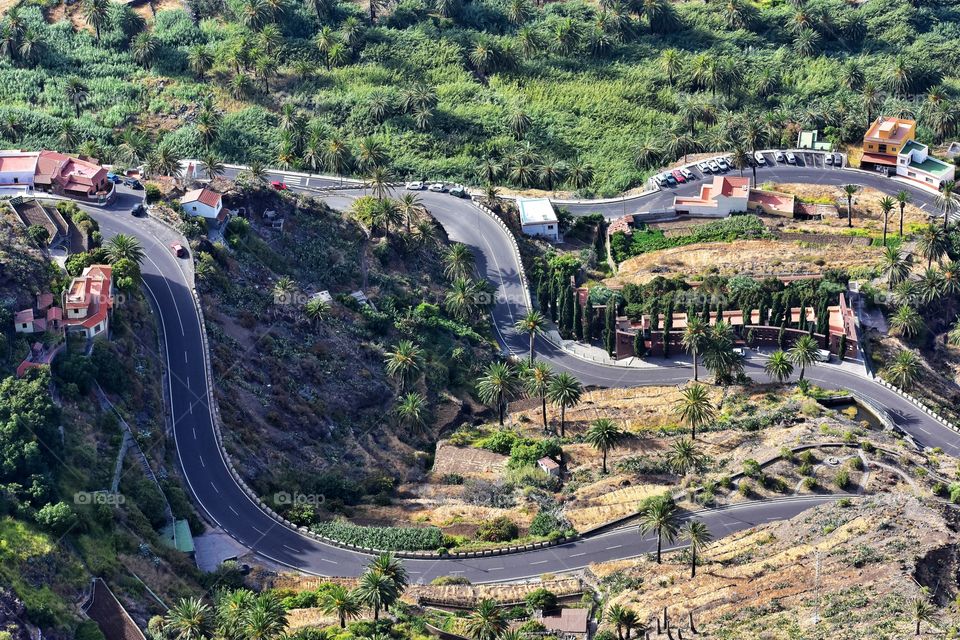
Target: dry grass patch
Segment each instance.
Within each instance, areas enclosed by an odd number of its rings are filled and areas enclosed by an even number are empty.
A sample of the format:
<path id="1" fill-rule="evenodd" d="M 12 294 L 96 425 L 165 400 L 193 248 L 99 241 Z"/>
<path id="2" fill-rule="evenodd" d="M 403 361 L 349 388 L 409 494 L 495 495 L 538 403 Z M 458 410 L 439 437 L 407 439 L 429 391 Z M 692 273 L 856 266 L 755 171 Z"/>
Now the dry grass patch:
<path id="1" fill-rule="evenodd" d="M 830 218 L 822 221 L 796 222 L 791 221 L 790 225 L 806 231 L 825 232 L 842 232 L 847 229 L 846 210 L 846 197 L 841 186 L 800 183 L 773 183 L 771 189 L 793 194 L 805 200 L 821 202 L 829 201 L 838 206 L 843 217 Z M 863 188 L 854 198 L 853 224 L 855 228 L 864 228 L 882 233 L 883 215 L 879 204 L 882 199 L 891 195 L 870 187 Z M 929 216 L 917 206 L 909 204 L 905 207 L 904 216 L 905 232 L 908 225 L 926 224 L 929 220 Z M 889 231 L 896 232 L 899 222 L 899 204 L 891 211 Z M 851 184 L 857 184 L 856 176 L 851 176 Z"/>

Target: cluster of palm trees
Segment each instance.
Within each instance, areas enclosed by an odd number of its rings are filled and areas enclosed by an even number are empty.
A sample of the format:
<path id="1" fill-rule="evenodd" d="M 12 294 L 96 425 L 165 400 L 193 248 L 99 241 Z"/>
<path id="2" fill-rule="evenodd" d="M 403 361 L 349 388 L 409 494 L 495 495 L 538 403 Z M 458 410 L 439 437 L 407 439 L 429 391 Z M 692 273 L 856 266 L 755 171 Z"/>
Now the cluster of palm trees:
<path id="1" fill-rule="evenodd" d="M 493 287 L 487 280 L 470 277 L 475 273 L 473 252 L 467 245 L 460 243 L 453 243 L 443 255 L 444 276 L 450 281 L 450 287 L 444 298 L 444 308 L 458 321 L 471 323 L 477 320 L 481 314 L 489 310 L 495 304 Z"/>
<path id="2" fill-rule="evenodd" d="M 324 593 L 320 607 L 329 615 L 336 615 L 341 628 L 345 627 L 347 620 L 359 617 L 365 608 L 373 612 L 374 622 L 379 620 L 381 612 L 392 606 L 400 597 L 408 584 L 408 575 L 401 562 L 390 553 L 384 553 L 372 560 L 358 580 L 356 587 L 350 591 L 339 585 L 333 586 Z"/>
<path id="3" fill-rule="evenodd" d="M 515 185 L 528 188 L 539 187 L 552 191 L 562 186 L 575 190 L 586 188 L 593 182 L 594 170 L 592 166 L 578 158 L 571 162 L 566 162 L 543 156 L 529 141 L 523 141 L 511 153 L 500 158 L 491 155 L 482 160 L 477 171 L 478 176 L 485 185 L 492 185 L 504 179 Z M 523 137 L 532 125 L 530 118 L 524 111 L 518 109 L 509 114 L 508 127 L 517 138 Z"/>
<path id="4" fill-rule="evenodd" d="M 538 398 L 541 403 L 542 424 L 545 431 L 549 430 L 547 411 L 547 403 L 559 409 L 559 436 L 565 438 L 565 422 L 566 410 L 577 406 L 582 398 L 583 388 L 580 382 L 574 376 L 567 372 L 554 373 L 546 363 L 541 361 L 522 361 L 516 364 L 498 361 L 490 364 L 483 373 L 477 383 L 477 391 L 482 401 L 493 406 L 497 410 L 499 423 L 503 426 L 507 402 L 511 399 L 525 394 L 529 397 Z"/>
<path id="5" fill-rule="evenodd" d="M 735 350 L 732 324 L 720 319 L 711 326 L 701 318 L 690 315 L 681 339 L 681 344 L 692 357 L 694 366 L 694 381 L 699 381 L 699 367 L 701 356 L 704 365 L 714 376 L 718 384 L 727 384 L 742 376 L 744 369 L 743 358 Z"/>
<path id="6" fill-rule="evenodd" d="M 213 608 L 198 598 L 184 598 L 171 607 L 160 623 L 162 636 L 171 640 L 206 640 L 212 638 L 221 638 L 225 640 L 278 640 L 286 635 L 287 619 L 286 611 L 277 595 L 272 592 L 254 593 L 244 589 L 223 591 L 216 595 Z"/>

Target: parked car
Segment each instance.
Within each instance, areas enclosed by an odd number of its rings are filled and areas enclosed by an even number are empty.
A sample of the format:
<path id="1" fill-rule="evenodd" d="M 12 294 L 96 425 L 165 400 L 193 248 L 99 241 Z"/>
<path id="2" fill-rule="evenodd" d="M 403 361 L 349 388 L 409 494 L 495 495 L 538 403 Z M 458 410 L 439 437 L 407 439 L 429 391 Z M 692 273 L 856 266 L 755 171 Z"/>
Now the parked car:
<path id="1" fill-rule="evenodd" d="M 187 251 L 181 244 L 177 243 L 172 243 L 170 247 L 175 256 L 179 258 L 183 258 L 187 256 Z"/>
<path id="2" fill-rule="evenodd" d="M 744 348 L 740 347 L 734 347 L 732 350 L 734 354 L 741 358 L 745 358 L 746 356 L 746 352 Z"/>
<path id="3" fill-rule="evenodd" d="M 826 154 L 825 159 L 825 164 L 831 167 L 834 163 L 834 156 L 831 154 Z"/>
<path id="4" fill-rule="evenodd" d="M 696 178 L 692 172 L 688 169 L 684 167 L 685 168 L 679 168 L 678 170 L 688 181 L 693 180 Z"/>
<path id="5" fill-rule="evenodd" d="M 701 172 L 705 174 L 713 172 L 712 171 L 712 170 L 708 164 L 707 162 L 698 162 L 697 167 Z"/>
<path id="6" fill-rule="evenodd" d="M 676 186 L 677 182 L 676 178 L 671 174 L 667 173 L 663 175 L 664 180 L 666 181 L 669 186 Z"/>
<path id="7" fill-rule="evenodd" d="M 831 358 L 831 353 L 829 350 L 821 349 L 817 353 L 817 357 L 820 362 L 830 362 Z"/>
<path id="8" fill-rule="evenodd" d="M 447 191 L 447 188 L 444 183 L 438 182 L 437 183 L 433 183 L 429 185 L 428 189 L 432 192 L 442 193 Z"/>
<path id="9" fill-rule="evenodd" d="M 753 156 L 755 161 L 758 166 L 762 166 L 766 165 L 766 160 L 764 156 L 760 151 L 756 151 Z"/>
<path id="10" fill-rule="evenodd" d="M 469 194 L 466 189 L 463 185 L 458 184 L 449 189 L 449 195 L 460 198 L 470 198 Z"/>
<path id="11" fill-rule="evenodd" d="M 716 160 L 710 160 L 708 164 L 708 165 L 710 169 L 713 173 L 717 173 L 721 171 L 721 167 L 720 166 Z"/>
<path id="12" fill-rule="evenodd" d="M 843 167 L 843 155 L 839 153 L 835 154 L 834 155 L 834 165 L 837 167 Z"/>
<path id="13" fill-rule="evenodd" d="M 127 178 L 123 180 L 123 184 L 135 190 L 141 190 L 144 188 L 142 184 L 139 180 L 132 178 Z"/>
<path id="14" fill-rule="evenodd" d="M 142 202 L 131 210 L 131 215 L 135 217 L 142 217 L 146 215 L 146 209 Z"/>
<path id="15" fill-rule="evenodd" d="M 667 185 L 667 183 L 665 179 L 662 175 L 657 175 L 653 177 L 653 179 L 656 185 L 661 188 Z"/>
<path id="16" fill-rule="evenodd" d="M 412 182 L 407 182 L 405 186 L 407 190 L 419 191 L 424 189 L 426 187 L 422 181 L 410 181 Z"/>
<path id="17" fill-rule="evenodd" d="M 275 180 L 271 182 L 271 187 L 276 190 L 281 191 L 287 190 L 288 186 L 282 181 Z"/>
<path id="18" fill-rule="evenodd" d="M 777 162 L 782 163 L 785 161 L 785 157 L 783 152 L 779 150 L 775 152 L 775 158 Z"/>
<path id="19" fill-rule="evenodd" d="M 730 166 L 725 158 L 717 158 L 716 161 L 717 164 L 722 171 L 728 171 L 730 168 Z"/>
<path id="20" fill-rule="evenodd" d="M 795 155 L 791 152 L 787 152 L 786 155 L 786 161 L 787 163 L 792 165 L 796 164 L 797 160 Z"/>
<path id="21" fill-rule="evenodd" d="M 115 184 L 119 184 L 125 181 L 123 177 L 118 175 L 111 172 L 107 174 L 108 180 Z"/>
<path id="22" fill-rule="evenodd" d="M 676 169 L 671 172 L 671 174 L 678 183 L 683 183 L 687 182 L 686 177 L 678 170 Z"/>

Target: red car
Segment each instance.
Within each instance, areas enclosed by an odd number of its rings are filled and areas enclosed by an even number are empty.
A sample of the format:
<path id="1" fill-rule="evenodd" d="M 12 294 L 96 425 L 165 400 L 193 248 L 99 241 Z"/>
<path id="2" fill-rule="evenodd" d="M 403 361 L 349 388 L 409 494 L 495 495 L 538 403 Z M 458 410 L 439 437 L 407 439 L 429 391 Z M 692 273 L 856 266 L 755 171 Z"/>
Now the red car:
<path id="1" fill-rule="evenodd" d="M 671 173 L 678 183 L 685 183 L 687 180 L 685 176 L 678 170 L 673 170 Z"/>
<path id="2" fill-rule="evenodd" d="M 182 258 L 187 256 L 187 252 L 185 248 L 181 244 L 177 243 L 174 243 L 169 246 L 176 257 Z"/>
<path id="3" fill-rule="evenodd" d="M 272 181 L 271 184 L 272 188 L 273 188 L 279 191 L 287 190 L 287 186 L 284 182 L 280 181 Z"/>

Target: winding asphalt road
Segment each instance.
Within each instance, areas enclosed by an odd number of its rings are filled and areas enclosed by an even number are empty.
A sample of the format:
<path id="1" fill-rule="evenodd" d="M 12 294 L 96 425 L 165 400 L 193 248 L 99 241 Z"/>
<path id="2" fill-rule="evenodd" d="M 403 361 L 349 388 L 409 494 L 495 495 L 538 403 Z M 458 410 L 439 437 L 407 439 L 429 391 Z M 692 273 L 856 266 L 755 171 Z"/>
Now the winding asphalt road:
<path id="1" fill-rule="evenodd" d="M 129 216 L 130 198 L 126 196 L 111 210 L 93 212 L 107 238 L 121 232 L 139 237 L 148 256 L 142 268 L 144 283 L 159 312 L 170 378 L 169 393 L 174 437 L 184 477 L 195 500 L 208 519 L 256 554 L 288 567 L 320 575 L 357 575 L 369 560 L 367 556 L 316 541 L 276 522 L 246 495 L 231 476 L 216 438 L 208 402 L 208 381 L 205 372 L 200 320 L 194 301 L 186 265 L 171 254 L 167 232 L 154 223 Z M 426 582 L 443 575 L 460 575 L 476 583 L 514 580 L 581 568 L 592 562 L 637 556 L 655 550 L 655 539 L 639 537 L 635 528 L 624 528 L 563 545 L 519 554 L 468 559 L 406 560 L 413 581 Z M 527 308 L 517 260 L 505 231 L 471 203 L 442 194 L 423 192 L 422 201 L 453 239 L 470 245 L 476 255 L 478 273 L 497 285 L 498 299 L 493 314 L 494 326 L 505 349 L 522 355 L 528 341 L 511 327 Z M 864 377 L 830 364 L 809 370 L 807 377 L 821 386 L 848 390 L 885 408 L 893 421 L 925 446 L 939 446 L 952 455 L 960 455 L 960 437 L 894 393 Z M 579 359 L 538 338 L 537 353 L 557 370 L 571 371 L 586 385 L 621 387 L 685 382 L 691 377 L 689 368 L 670 365 L 640 369 L 612 367 Z M 828 495 L 746 503 L 696 513 L 718 537 L 763 523 L 792 517 L 808 508 L 834 499 Z M 903 185 L 878 176 L 815 167 L 815 158 L 809 166 L 760 169 L 759 179 L 841 185 L 852 181 L 896 193 Z M 324 191 L 338 183 L 329 179 L 274 172 L 270 179 L 282 179 L 292 188 L 324 197 L 333 207 L 343 208 L 363 190 Z M 613 218 L 630 212 L 655 210 L 675 192 L 660 193 L 611 205 L 579 204 L 568 207 L 578 215 L 599 211 Z M 914 188 L 914 203 L 932 206 L 932 197 Z M 763 377 L 758 363 L 748 363 L 748 372 Z M 687 184 L 675 193 L 694 192 L 698 184 Z"/>

